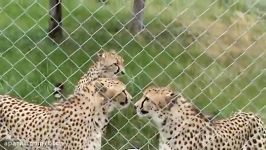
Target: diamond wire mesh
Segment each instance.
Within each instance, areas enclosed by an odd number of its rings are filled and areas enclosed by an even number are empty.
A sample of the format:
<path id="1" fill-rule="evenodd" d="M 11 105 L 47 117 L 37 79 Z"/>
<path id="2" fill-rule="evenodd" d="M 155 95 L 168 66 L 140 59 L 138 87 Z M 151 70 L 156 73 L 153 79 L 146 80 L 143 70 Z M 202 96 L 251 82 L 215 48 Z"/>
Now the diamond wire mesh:
<path id="1" fill-rule="evenodd" d="M 204 113 L 214 113 L 214 117 L 226 117 L 237 111 L 250 111 L 258 113 L 265 121 L 266 105 L 262 98 L 266 96 L 265 87 L 266 83 L 265 60 L 266 22 L 265 12 L 266 0 L 259 0 L 250 2 L 240 0 L 231 2 L 227 1 L 209 0 L 204 2 L 195 0 L 189 1 L 176 0 L 158 1 L 153 0 L 145 1 L 144 22 L 143 31 L 133 35 L 130 31 L 130 24 L 133 19 L 132 2 L 123 0 L 115 1 L 62 1 L 64 39 L 57 43 L 50 39 L 47 32 L 48 22 L 48 2 L 32 1 L 8 1 L 0 0 L 0 13 L 1 77 L 0 90 L 2 94 L 8 94 L 42 105 L 51 105 L 54 99 L 52 95 L 53 85 L 57 82 L 63 82 L 66 86 L 66 94 L 71 93 L 80 76 L 87 71 L 88 66 L 92 63 L 92 59 L 99 49 L 115 49 L 125 58 L 127 73 L 123 80 L 127 83 L 129 89 L 134 97 L 134 101 L 138 99 L 145 88 L 152 84 L 160 86 L 168 86 L 176 87 Z M 107 128 L 106 135 L 103 139 L 103 149 L 125 149 L 129 148 L 152 149 L 157 149 L 158 135 L 150 120 L 138 119 L 131 105 L 128 109 L 114 112 L 111 116 L 111 121 Z"/>

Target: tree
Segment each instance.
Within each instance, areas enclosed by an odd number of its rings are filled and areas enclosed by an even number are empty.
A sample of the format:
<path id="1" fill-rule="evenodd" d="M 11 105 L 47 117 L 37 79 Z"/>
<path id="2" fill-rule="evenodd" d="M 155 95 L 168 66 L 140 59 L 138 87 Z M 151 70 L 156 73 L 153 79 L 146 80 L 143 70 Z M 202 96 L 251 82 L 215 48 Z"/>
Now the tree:
<path id="1" fill-rule="evenodd" d="M 62 27 L 62 9 L 61 4 L 62 0 L 50 0 L 49 6 L 50 5 L 49 13 L 50 17 L 49 21 L 48 34 L 49 37 L 56 41 L 60 40 L 63 36 Z"/>
<path id="2" fill-rule="evenodd" d="M 134 34 L 138 33 L 143 30 L 144 27 L 143 22 L 144 18 L 144 14 L 145 0 L 134 0 L 133 10 L 134 16 L 132 23 L 132 29 L 133 33 L 136 33 Z"/>

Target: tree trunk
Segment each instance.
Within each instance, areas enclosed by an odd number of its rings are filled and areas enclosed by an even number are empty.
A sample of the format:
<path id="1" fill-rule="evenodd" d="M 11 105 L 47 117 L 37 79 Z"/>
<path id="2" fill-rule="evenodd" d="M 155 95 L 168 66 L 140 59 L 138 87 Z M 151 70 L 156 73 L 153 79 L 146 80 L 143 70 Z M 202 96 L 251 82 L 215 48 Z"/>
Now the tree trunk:
<path id="1" fill-rule="evenodd" d="M 138 33 L 143 30 L 144 27 L 143 22 L 144 18 L 144 14 L 145 0 L 134 0 L 134 4 L 133 9 L 134 17 L 132 23 L 132 29 L 133 33 L 137 34 Z"/>
<path id="2" fill-rule="evenodd" d="M 62 10 L 61 1 L 63 0 L 50 0 L 50 4 L 49 15 L 50 15 L 49 24 L 48 33 L 49 37 L 56 41 L 60 40 L 63 36 L 62 29 Z"/>

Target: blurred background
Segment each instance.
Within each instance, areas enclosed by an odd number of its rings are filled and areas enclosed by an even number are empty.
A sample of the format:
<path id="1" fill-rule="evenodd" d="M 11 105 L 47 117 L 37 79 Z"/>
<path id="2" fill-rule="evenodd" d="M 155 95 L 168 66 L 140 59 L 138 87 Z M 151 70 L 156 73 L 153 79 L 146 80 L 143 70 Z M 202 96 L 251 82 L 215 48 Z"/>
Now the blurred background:
<path id="1" fill-rule="evenodd" d="M 49 105 L 55 100 L 52 94 L 54 85 L 61 82 L 65 85 L 65 95 L 71 94 L 78 80 L 88 69 L 95 59 L 97 52 L 103 49 L 107 50 L 114 49 L 125 59 L 126 73 L 122 80 L 127 84 L 128 89 L 134 97 L 133 103 L 141 97 L 141 93 L 148 85 L 169 86 L 181 92 L 204 113 L 213 115 L 219 118 L 225 118 L 239 111 L 244 111 L 258 113 L 266 122 L 266 15 L 266 0 L 207 0 L 203 1 L 195 0 L 129 0 L 62 0 L 39 1 L 35 0 L 0 0 L 0 94 L 8 94 L 41 105 Z M 130 148 L 138 148 L 146 150 L 158 149 L 158 132 L 148 119 L 140 119 L 136 116 L 132 106 L 126 110 L 116 111 L 111 115 L 111 122 L 108 126 L 106 134 L 103 140 L 103 150 L 122 150 Z"/>

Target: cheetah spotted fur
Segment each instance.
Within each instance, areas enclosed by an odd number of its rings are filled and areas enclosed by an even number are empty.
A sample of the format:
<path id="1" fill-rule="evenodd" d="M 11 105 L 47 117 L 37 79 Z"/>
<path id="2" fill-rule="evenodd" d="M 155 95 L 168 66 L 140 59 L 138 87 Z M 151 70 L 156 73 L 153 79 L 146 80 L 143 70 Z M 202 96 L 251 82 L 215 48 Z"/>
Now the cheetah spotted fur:
<path id="1" fill-rule="evenodd" d="M 105 51 L 99 54 L 98 57 L 97 61 L 90 67 L 86 74 L 84 74 L 78 82 L 77 87 L 76 85 L 75 91 L 77 91 L 85 84 L 94 80 L 98 78 L 117 78 L 123 74 L 124 74 L 124 61 L 122 57 L 116 52 L 113 50 L 109 51 Z M 63 94 L 64 86 L 62 83 L 59 83 L 55 86 L 54 91 L 54 96 L 57 100 L 57 102 L 62 102 L 66 100 Z M 53 103 L 56 105 L 58 103 Z"/>
<path id="2" fill-rule="evenodd" d="M 135 103 L 135 107 L 139 116 L 151 118 L 158 129 L 160 134 L 159 150 L 266 150 L 266 136 L 265 129 L 263 126 L 263 121 L 255 115 L 251 113 L 238 113 L 232 117 L 211 122 L 193 105 L 186 100 L 181 94 L 177 93 L 170 89 L 165 87 L 157 88 L 159 87 L 150 87 L 144 91 L 143 97 Z"/>
<path id="3" fill-rule="evenodd" d="M 126 91 L 126 87 L 123 83 L 116 79 L 104 78 L 99 78 L 84 85 L 64 102 L 54 107 L 41 106 L 33 104 L 5 95 L 0 95 L 0 140 L 22 141 L 26 149 L 35 150 L 35 149 L 56 150 L 99 150 L 101 146 L 101 140 L 103 129 L 108 124 L 108 114 L 115 108 L 122 108 L 127 107 L 131 100 L 131 95 Z"/>

